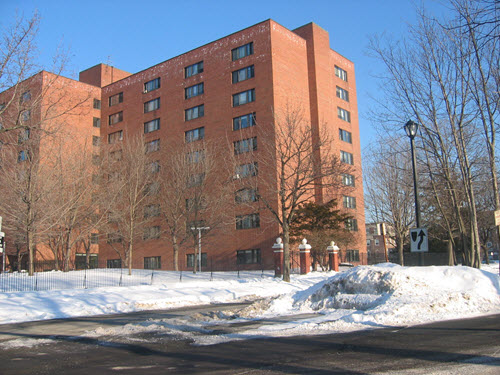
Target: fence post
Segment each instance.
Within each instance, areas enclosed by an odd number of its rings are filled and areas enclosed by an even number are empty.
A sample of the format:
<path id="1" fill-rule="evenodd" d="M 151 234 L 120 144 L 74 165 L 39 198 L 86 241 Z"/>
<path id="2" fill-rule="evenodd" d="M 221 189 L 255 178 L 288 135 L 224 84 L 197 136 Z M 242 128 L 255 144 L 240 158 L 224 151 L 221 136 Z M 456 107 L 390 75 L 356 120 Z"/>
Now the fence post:
<path id="1" fill-rule="evenodd" d="M 85 267 L 84 272 L 84 289 L 87 289 L 86 278 L 87 280 L 87 270 Z"/>
<path id="2" fill-rule="evenodd" d="M 211 256 L 210 261 L 210 266 L 211 270 L 210 281 L 213 281 L 213 259 Z"/>
<path id="3" fill-rule="evenodd" d="M 154 269 L 152 269 L 151 277 L 151 281 L 150 285 L 154 284 L 153 283 Z"/>
<path id="4" fill-rule="evenodd" d="M 35 272 L 35 291 L 38 291 L 38 281 L 37 274 L 39 273 Z"/>
<path id="5" fill-rule="evenodd" d="M 120 275 L 119 286 L 122 286 L 122 278 L 123 270 L 120 266 Z"/>
<path id="6" fill-rule="evenodd" d="M 182 282 L 182 271 L 181 269 L 180 274 L 179 281 Z"/>

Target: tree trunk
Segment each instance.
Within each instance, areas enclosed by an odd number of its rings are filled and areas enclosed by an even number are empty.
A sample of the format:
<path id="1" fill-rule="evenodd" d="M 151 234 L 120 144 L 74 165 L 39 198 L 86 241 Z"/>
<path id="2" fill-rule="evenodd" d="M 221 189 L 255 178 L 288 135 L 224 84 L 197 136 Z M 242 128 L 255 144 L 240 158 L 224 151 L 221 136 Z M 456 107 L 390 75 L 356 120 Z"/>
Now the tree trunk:
<path id="1" fill-rule="evenodd" d="M 287 223 L 283 223 L 283 246 L 284 244 L 283 251 L 283 280 L 286 282 L 290 282 L 290 239 L 289 226 Z"/>
<path id="2" fill-rule="evenodd" d="M 177 237 L 175 234 L 172 236 L 173 248 L 173 262 L 174 270 L 177 271 L 179 270 L 178 260 L 179 250 L 179 246 L 177 242 Z"/>

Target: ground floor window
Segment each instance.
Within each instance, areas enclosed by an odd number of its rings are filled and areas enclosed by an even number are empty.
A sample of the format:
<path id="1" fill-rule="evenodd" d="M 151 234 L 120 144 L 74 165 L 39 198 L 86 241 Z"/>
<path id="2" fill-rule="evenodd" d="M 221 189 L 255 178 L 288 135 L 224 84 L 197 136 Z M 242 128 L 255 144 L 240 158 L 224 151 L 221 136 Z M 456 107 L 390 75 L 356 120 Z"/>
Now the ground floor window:
<path id="1" fill-rule="evenodd" d="M 161 256 L 156 256 L 152 257 L 145 257 L 144 260 L 144 269 L 161 269 Z"/>
<path id="2" fill-rule="evenodd" d="M 194 264 L 195 256 L 194 254 L 187 254 L 187 267 L 190 268 L 194 268 Z M 207 267 L 208 260 L 207 253 L 202 253 L 201 259 L 201 263 L 202 267 Z M 198 265 L 199 259 L 199 254 L 196 254 L 196 261 Z"/>
<path id="3" fill-rule="evenodd" d="M 122 264 L 121 263 L 121 259 L 108 259 L 107 262 L 106 267 L 109 268 L 121 268 Z"/>
<path id="4" fill-rule="evenodd" d="M 349 262 L 359 262 L 359 250 L 347 250 L 346 253 L 346 261 Z"/>
<path id="5" fill-rule="evenodd" d="M 261 250 L 259 249 L 251 249 L 247 250 L 238 250 L 237 253 L 237 264 L 260 264 L 261 262 Z"/>
<path id="6" fill-rule="evenodd" d="M 75 268 L 78 269 L 83 269 L 87 268 L 86 265 L 86 254 L 76 254 L 75 259 Z M 89 254 L 89 260 L 88 258 L 89 264 L 89 268 L 93 269 L 94 268 L 98 268 L 98 255 L 96 254 Z"/>

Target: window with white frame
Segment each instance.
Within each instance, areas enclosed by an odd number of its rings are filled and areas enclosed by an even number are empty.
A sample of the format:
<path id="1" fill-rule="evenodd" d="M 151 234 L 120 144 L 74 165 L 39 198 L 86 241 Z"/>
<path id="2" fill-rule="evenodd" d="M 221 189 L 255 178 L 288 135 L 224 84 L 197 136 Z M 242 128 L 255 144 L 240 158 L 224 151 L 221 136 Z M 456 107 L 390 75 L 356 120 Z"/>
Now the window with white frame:
<path id="1" fill-rule="evenodd" d="M 352 133 L 346 130 L 342 129 L 339 128 L 339 136 L 340 140 L 348 143 L 352 143 Z"/>
<path id="2" fill-rule="evenodd" d="M 200 127 L 200 128 L 193 129 L 185 132 L 185 142 L 188 143 L 204 139 L 204 127 Z"/>
<path id="3" fill-rule="evenodd" d="M 256 97 L 255 96 L 255 89 L 251 89 L 246 91 L 238 93 L 233 95 L 233 107 L 235 107 L 249 103 L 255 101 Z"/>
<path id="4" fill-rule="evenodd" d="M 349 92 L 346 90 L 338 86 L 336 86 L 336 96 L 348 102 L 349 100 Z"/>
<path id="5" fill-rule="evenodd" d="M 185 99 L 188 99 L 193 97 L 198 96 L 204 93 L 204 84 L 202 81 L 201 83 L 185 88 Z"/>
<path id="6" fill-rule="evenodd" d="M 192 187 L 200 186 L 203 182 L 205 178 L 205 174 L 203 173 L 199 173 L 197 174 L 193 174 L 188 176 L 187 183 L 187 187 L 191 188 Z"/>
<path id="7" fill-rule="evenodd" d="M 237 264 L 243 265 L 244 264 L 260 264 L 261 262 L 261 250 L 259 249 L 250 249 L 248 250 L 237 250 Z"/>
<path id="8" fill-rule="evenodd" d="M 355 185 L 355 177 L 352 175 L 347 173 L 342 175 L 342 182 L 344 186 L 350 186 L 354 187 Z"/>
<path id="9" fill-rule="evenodd" d="M 122 130 L 108 134 L 108 144 L 113 144 L 123 140 L 123 130 Z"/>
<path id="10" fill-rule="evenodd" d="M 258 163 L 256 162 L 252 162 L 254 163 L 249 163 L 236 166 L 235 171 L 235 177 L 238 178 L 243 178 L 251 176 L 256 176 L 258 173 Z"/>
<path id="11" fill-rule="evenodd" d="M 357 219 L 349 218 L 347 219 L 346 219 L 344 223 L 345 225 L 345 229 L 351 231 L 358 231 L 358 226 Z"/>
<path id="12" fill-rule="evenodd" d="M 101 124 L 101 119 L 98 117 L 93 117 L 93 127 L 100 128 Z"/>
<path id="13" fill-rule="evenodd" d="M 339 78 L 345 81 L 347 81 L 347 72 L 343 69 L 337 66 L 334 67 L 335 71 L 335 75 Z"/>
<path id="14" fill-rule="evenodd" d="M 113 125 L 122 121 L 123 121 L 123 111 L 122 111 L 109 115 L 108 122 L 109 125 Z"/>
<path id="15" fill-rule="evenodd" d="M 234 61 L 253 54 L 254 53 L 253 46 L 253 41 L 249 43 L 244 45 L 236 48 L 231 51 L 232 60 Z"/>
<path id="16" fill-rule="evenodd" d="M 119 92 L 121 93 L 118 93 L 109 97 L 108 100 L 109 107 L 116 105 L 123 102 L 123 92 Z"/>
<path id="17" fill-rule="evenodd" d="M 351 196 L 343 196 L 343 204 L 344 208 L 352 208 L 352 209 L 356 208 L 356 198 Z"/>
<path id="18" fill-rule="evenodd" d="M 144 228 L 143 239 L 143 240 L 156 239 L 160 238 L 160 226 L 150 226 L 152 227 L 148 227 Z"/>
<path id="19" fill-rule="evenodd" d="M 189 121 L 204 116 L 204 106 L 203 104 L 198 106 L 190 108 L 185 110 L 185 121 Z"/>
<path id="20" fill-rule="evenodd" d="M 244 188 L 237 191 L 236 190 L 235 197 L 235 202 L 238 203 L 243 203 L 254 202 L 258 201 L 258 194 L 256 189 L 250 188 Z"/>
<path id="21" fill-rule="evenodd" d="M 93 108 L 96 109 L 101 109 L 101 100 L 94 98 L 93 101 Z"/>
<path id="22" fill-rule="evenodd" d="M 203 72 L 203 61 L 201 61 L 184 68 L 185 69 L 185 78 L 187 78 Z"/>
<path id="23" fill-rule="evenodd" d="M 156 139 L 145 143 L 146 153 L 149 153 L 157 151 L 160 149 L 160 139 Z"/>
<path id="24" fill-rule="evenodd" d="M 256 151 L 257 149 L 257 137 L 253 137 L 246 139 L 240 140 L 233 142 L 234 146 L 234 151 L 235 155 L 246 153 L 252 151 Z"/>
<path id="25" fill-rule="evenodd" d="M 353 165 L 353 154 L 345 151 L 340 151 L 340 156 L 341 162 L 346 164 Z"/>
<path id="26" fill-rule="evenodd" d="M 260 227 L 260 217 L 259 213 L 251 213 L 253 214 L 241 215 L 236 216 L 236 229 L 238 230 L 243 229 L 247 229 L 256 228 Z"/>
<path id="27" fill-rule="evenodd" d="M 159 77 L 145 83 L 144 84 L 144 93 L 150 92 L 160 88 L 161 80 L 160 82 L 160 77 Z"/>
<path id="28" fill-rule="evenodd" d="M 186 154 L 186 159 L 187 163 L 192 164 L 194 164 L 202 162 L 205 158 L 205 150 L 195 150 L 197 151 L 193 151 Z"/>
<path id="29" fill-rule="evenodd" d="M 31 93 L 28 89 L 28 91 L 24 92 L 21 96 L 20 102 L 23 103 L 24 103 L 30 100 L 31 98 Z"/>
<path id="30" fill-rule="evenodd" d="M 233 118 L 233 130 L 238 130 L 257 125 L 256 124 L 256 116 L 255 112 L 253 113 L 247 114 L 237 117 Z"/>
<path id="31" fill-rule="evenodd" d="M 154 119 L 145 123 L 144 124 L 144 133 L 146 134 L 160 129 L 160 120 L 161 119 L 157 118 L 155 119 Z"/>
<path id="32" fill-rule="evenodd" d="M 156 110 L 160 108 L 160 99 L 159 97 L 144 103 L 144 113 L 147 113 Z"/>
<path id="33" fill-rule="evenodd" d="M 247 80 L 254 77 L 254 65 L 252 65 L 232 72 L 232 82 L 233 84 Z"/>
<path id="34" fill-rule="evenodd" d="M 338 107 L 338 117 L 343 120 L 350 123 L 351 121 L 350 112 L 342 108 Z"/>

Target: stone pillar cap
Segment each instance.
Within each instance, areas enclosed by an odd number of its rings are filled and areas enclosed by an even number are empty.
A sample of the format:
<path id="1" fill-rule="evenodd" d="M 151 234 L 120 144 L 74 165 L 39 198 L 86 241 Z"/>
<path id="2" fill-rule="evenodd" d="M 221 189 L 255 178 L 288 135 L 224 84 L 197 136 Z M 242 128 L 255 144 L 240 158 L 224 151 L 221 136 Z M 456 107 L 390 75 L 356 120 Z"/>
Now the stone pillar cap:
<path id="1" fill-rule="evenodd" d="M 311 245 L 307 244 L 307 239 L 304 238 L 301 245 L 299 245 L 299 250 L 309 250 L 311 249 Z"/>
<path id="2" fill-rule="evenodd" d="M 276 240 L 276 242 L 273 246 L 272 248 L 275 249 L 283 249 L 283 245 L 282 240 L 279 236 Z"/>

